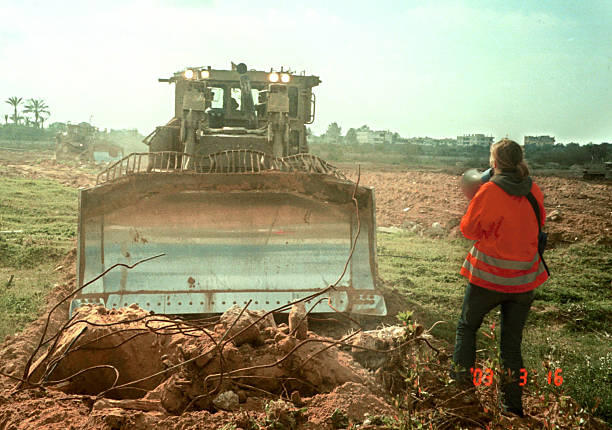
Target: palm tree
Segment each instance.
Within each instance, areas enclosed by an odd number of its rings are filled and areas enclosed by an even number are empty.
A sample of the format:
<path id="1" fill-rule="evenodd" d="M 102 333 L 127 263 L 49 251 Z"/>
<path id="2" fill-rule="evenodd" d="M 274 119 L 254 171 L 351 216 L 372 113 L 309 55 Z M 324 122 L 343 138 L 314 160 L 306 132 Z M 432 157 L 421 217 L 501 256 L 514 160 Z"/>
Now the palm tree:
<path id="1" fill-rule="evenodd" d="M 40 117 L 40 127 L 43 128 L 44 128 L 44 124 L 43 124 L 45 120 L 49 118 L 48 117 L 46 118 L 41 114 Z M 48 113 L 50 112 L 45 112 Z"/>
<path id="2" fill-rule="evenodd" d="M 8 121 L 9 115 L 7 114 L 4 115 L 5 120 L 5 124 L 8 124 Z"/>
<path id="3" fill-rule="evenodd" d="M 35 118 L 35 123 L 38 128 L 42 121 L 42 114 L 44 113 L 49 114 L 48 106 L 45 104 L 44 100 L 40 99 L 34 99 L 30 98 L 25 106 L 24 113 L 33 113 Z"/>
<path id="4" fill-rule="evenodd" d="M 12 118 L 16 124 L 19 117 L 17 111 L 18 105 L 22 103 L 22 98 L 20 97 L 10 97 L 6 100 L 6 104 L 7 103 L 14 107 L 14 114 Z"/>
<path id="5" fill-rule="evenodd" d="M 14 116 L 16 115 L 12 115 L 11 118 L 13 120 L 14 124 L 21 124 L 21 123 L 24 118 L 24 117 L 20 115 Z"/>

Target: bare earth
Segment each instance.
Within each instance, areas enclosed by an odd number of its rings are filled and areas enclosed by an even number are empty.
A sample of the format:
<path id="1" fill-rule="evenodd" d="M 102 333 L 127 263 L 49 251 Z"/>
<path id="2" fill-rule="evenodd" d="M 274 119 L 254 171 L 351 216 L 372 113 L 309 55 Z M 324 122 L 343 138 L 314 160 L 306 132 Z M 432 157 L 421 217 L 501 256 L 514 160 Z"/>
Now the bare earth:
<path id="1" fill-rule="evenodd" d="M 436 221 L 450 234 L 457 234 L 456 228 L 468 205 L 468 201 L 459 188 L 460 177 L 446 173 L 410 171 L 378 172 L 362 171 L 360 183 L 375 188 L 378 226 L 390 226 L 412 228 L 416 222 L 427 230 Z M 545 230 L 549 233 L 549 244 L 583 241 L 602 243 L 612 243 L 612 182 L 597 182 L 555 177 L 537 177 L 533 178 L 545 195 L 544 205 L 548 216 Z M 354 181 L 357 176 L 353 173 L 351 177 Z"/>

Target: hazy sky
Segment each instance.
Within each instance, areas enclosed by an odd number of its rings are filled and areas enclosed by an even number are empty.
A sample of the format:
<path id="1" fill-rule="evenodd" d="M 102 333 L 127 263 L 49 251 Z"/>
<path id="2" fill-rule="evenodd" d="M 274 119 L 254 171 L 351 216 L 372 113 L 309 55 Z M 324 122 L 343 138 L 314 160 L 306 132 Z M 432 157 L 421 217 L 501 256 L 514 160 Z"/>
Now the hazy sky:
<path id="1" fill-rule="evenodd" d="M 561 142 L 612 141 L 612 0 L 475 1 L 268 1 L 127 1 L 12 1 L 0 0 L 0 100 L 13 96 L 43 98 L 52 112 L 51 121 L 91 121 L 100 128 L 137 128 L 144 135 L 171 119 L 173 108 L 173 86 L 156 82 L 187 66 L 230 67 L 230 61 L 246 63 L 249 68 L 266 69 L 283 66 L 320 76 L 322 83 L 317 89 L 317 118 L 313 127 L 314 133 L 323 133 L 331 121 L 337 121 L 344 130 L 366 124 L 375 129 L 389 129 L 405 136 L 453 137 L 465 133 L 482 133 L 521 140 L 525 134 L 552 134 Z M 12 107 L 2 101 L 0 108 L 2 122 Z"/>

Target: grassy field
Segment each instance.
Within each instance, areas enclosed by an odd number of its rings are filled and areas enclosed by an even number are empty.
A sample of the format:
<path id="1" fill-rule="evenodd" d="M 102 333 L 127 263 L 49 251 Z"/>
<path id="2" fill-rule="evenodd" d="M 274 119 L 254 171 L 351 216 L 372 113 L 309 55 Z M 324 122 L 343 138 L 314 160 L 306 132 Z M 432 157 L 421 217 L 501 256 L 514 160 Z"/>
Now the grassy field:
<path id="1" fill-rule="evenodd" d="M 596 414 L 612 423 L 612 258 L 612 248 L 601 245 L 575 244 L 567 247 L 546 251 L 546 257 L 553 277 L 536 290 L 536 297 L 524 332 L 523 353 L 526 368 L 532 377 L 536 371 L 539 375 L 535 381 L 545 390 L 568 394 L 588 408 L 596 408 Z M 433 335 L 449 342 L 449 348 L 452 348 L 466 281 L 458 272 L 471 243 L 462 239 L 432 239 L 404 233 L 388 234 L 380 233 L 378 237 L 380 274 L 386 286 L 400 292 L 405 298 L 405 308 L 414 311 L 415 319 L 428 326 L 439 320 L 447 321 L 433 328 Z M 480 361 L 497 362 L 497 343 L 481 333 L 478 339 Z M 495 310 L 485 318 L 482 331 L 490 332 L 489 327 L 495 322 L 495 337 L 499 339 L 499 312 Z M 559 387 L 547 384 L 547 369 L 561 369 L 562 383 Z"/>
<path id="2" fill-rule="evenodd" d="M 57 280 L 58 276 L 53 269 L 72 245 L 76 236 L 77 190 L 51 181 L 1 177 L 0 169 L 0 339 L 23 328 L 26 324 L 35 318 L 46 294 Z"/>
<path id="3" fill-rule="evenodd" d="M 546 255 L 554 277 L 537 290 L 536 299 L 526 327 L 523 346 L 526 368 L 540 373 L 538 381 L 550 391 L 568 393 L 587 407 L 596 409 L 596 414 L 612 423 L 612 258 L 612 250 L 609 246 L 579 243 L 566 247 L 549 250 Z M 0 166 L 0 338 L 20 330 L 37 315 L 46 293 L 59 279 L 53 270 L 68 249 L 74 246 L 77 215 L 77 190 L 51 181 L 5 177 Z M 406 233 L 387 234 L 380 232 L 378 236 L 380 274 L 386 288 L 396 290 L 402 297 L 393 306 L 395 311 L 413 310 L 415 319 L 428 326 L 439 320 L 447 321 L 433 329 L 434 336 L 448 342 L 451 349 L 466 281 L 457 273 L 470 244 L 462 239 L 434 239 Z M 561 369 L 564 380 L 561 387 L 546 387 L 544 362 L 553 369 Z M 495 361 L 496 343 L 481 335 L 478 343 L 482 349 L 478 358 Z M 483 328 L 490 326 L 497 317 L 495 311 L 486 318 Z M 9 286 L 5 286 L 11 275 L 15 276 Z"/>

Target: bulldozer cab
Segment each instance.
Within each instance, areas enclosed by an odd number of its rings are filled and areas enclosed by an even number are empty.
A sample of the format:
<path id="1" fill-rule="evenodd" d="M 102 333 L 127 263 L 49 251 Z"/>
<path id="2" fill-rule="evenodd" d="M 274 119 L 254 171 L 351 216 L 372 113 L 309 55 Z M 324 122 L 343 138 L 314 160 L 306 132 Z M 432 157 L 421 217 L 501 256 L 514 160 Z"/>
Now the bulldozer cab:
<path id="1" fill-rule="evenodd" d="M 295 74 L 290 71 L 270 72 L 251 70 L 246 70 L 246 66 L 241 63 L 231 70 L 215 70 L 204 68 L 192 68 L 176 73 L 170 79 L 160 79 L 161 82 L 176 83 L 175 106 L 175 118 L 183 118 L 189 110 L 200 110 L 221 109 L 228 119 L 239 119 L 255 111 L 259 119 L 265 122 L 268 109 L 269 94 L 273 93 L 270 107 L 274 112 L 280 108 L 277 94 L 279 89 L 284 90 L 286 94 L 286 106 L 281 111 L 287 111 L 288 116 L 303 124 L 308 124 L 314 122 L 314 100 L 312 89 L 321 82 L 317 76 L 306 76 L 305 71 L 301 74 Z"/>
<path id="2" fill-rule="evenodd" d="M 249 116 L 252 112 L 247 107 L 248 103 L 243 103 L 242 89 L 235 84 L 226 84 L 218 82 L 211 82 L 209 87 L 207 87 L 210 91 L 210 102 L 204 111 L 210 115 L 215 113 L 222 116 L 223 121 L 217 124 L 217 128 L 226 126 L 243 127 L 250 129 L 256 128 L 256 122 L 249 120 Z M 261 99 L 260 95 L 265 93 L 264 87 L 252 88 L 250 96 L 252 100 L 257 101 Z M 265 105 L 262 104 L 256 105 L 254 101 L 255 108 L 259 107 L 259 110 L 255 109 L 255 116 L 262 119 L 265 114 Z"/>
<path id="3" fill-rule="evenodd" d="M 267 109 L 268 94 L 272 92 L 276 93 L 279 89 L 268 83 L 252 83 L 250 90 L 250 95 L 243 96 L 243 91 L 237 83 L 229 84 L 211 82 L 209 87 L 210 91 L 210 106 L 206 108 L 206 112 L 215 109 L 222 110 L 226 118 L 225 126 L 243 126 L 249 128 L 257 128 L 252 124 L 248 124 L 247 117 L 252 111 L 251 104 L 253 105 L 255 114 L 260 123 L 265 123 L 266 119 Z M 298 106 L 299 100 L 298 95 L 299 91 L 297 86 L 287 87 L 288 105 L 288 116 L 304 124 L 308 123 L 310 119 L 310 113 L 308 113 L 308 118 L 297 118 Z M 246 97 L 248 101 L 243 101 Z"/>
<path id="4" fill-rule="evenodd" d="M 252 304 L 252 308 L 271 310 L 324 290 L 323 301 L 312 300 L 313 313 L 344 311 L 361 314 L 386 315 L 385 300 L 376 287 L 377 273 L 374 190 L 350 182 L 339 170 L 307 151 L 305 125 L 314 118 L 314 97 L 311 89 L 320 83 L 319 77 L 283 71 L 254 71 L 241 64 L 229 70 L 190 67 L 163 81 L 175 84 L 175 117 L 145 138 L 150 152 L 129 155 L 99 173 L 95 187 L 79 190 L 78 287 L 86 286 L 72 302 L 71 309 L 87 303 L 101 303 L 111 309 L 135 304 L 157 313 L 178 314 L 223 313 L 229 306 Z M 160 253 L 165 256 L 129 270 L 122 266 L 90 284 L 86 283 L 117 263 L 127 265 Z"/>
<path id="5" fill-rule="evenodd" d="M 174 117 L 168 124 L 156 128 L 144 141 L 152 152 L 175 151 L 196 155 L 208 154 L 228 149 L 245 149 L 256 150 L 282 157 L 308 152 L 306 133 L 306 125 L 314 122 L 315 108 L 315 99 L 312 89 L 322 81 L 316 76 L 294 73 L 289 70 L 269 71 L 248 70 L 242 62 L 230 70 L 206 68 L 190 68 L 177 72 L 170 78 L 159 80 L 175 85 Z"/>

